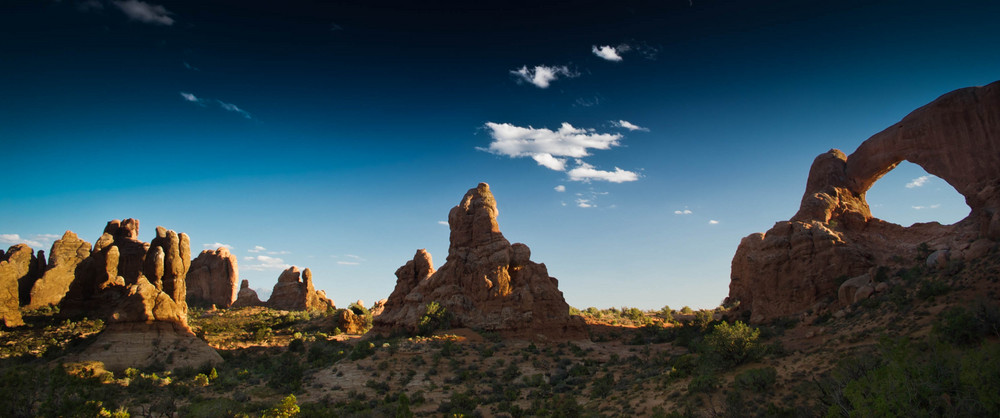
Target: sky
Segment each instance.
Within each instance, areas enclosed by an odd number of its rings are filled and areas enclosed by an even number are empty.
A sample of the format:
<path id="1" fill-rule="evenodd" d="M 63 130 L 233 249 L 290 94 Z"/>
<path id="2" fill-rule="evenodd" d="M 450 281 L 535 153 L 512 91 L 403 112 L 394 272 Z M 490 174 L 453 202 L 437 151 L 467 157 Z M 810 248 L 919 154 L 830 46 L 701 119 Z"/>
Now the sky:
<path id="1" fill-rule="evenodd" d="M 834 147 L 851 153 L 860 143 L 945 92 L 1000 80 L 1000 1 L 770 1 L 464 2 L 341 2 L 333 1 L 13 0 L 0 4 L 0 131 L 4 178 L 0 201 L 0 247 L 22 242 L 45 251 L 67 229 L 94 243 L 110 219 L 139 218 L 141 240 L 151 241 L 158 225 L 190 235 L 193 253 L 226 245 L 239 259 L 239 274 L 266 297 L 282 269 L 292 265 L 312 269 L 315 284 L 341 307 L 360 298 L 368 303 L 388 296 L 395 284 L 395 270 L 425 247 L 439 268 L 448 254 L 447 212 L 478 182 L 488 182 L 498 202 L 500 229 L 510 241 L 528 244 L 534 261 L 544 263 L 570 305 L 578 307 L 715 308 L 727 294 L 731 259 L 742 237 L 767 230 L 796 213 L 813 157 Z M 904 162 L 867 192 L 874 216 L 905 225 L 929 221 L 954 223 L 970 210 L 950 184 Z"/>

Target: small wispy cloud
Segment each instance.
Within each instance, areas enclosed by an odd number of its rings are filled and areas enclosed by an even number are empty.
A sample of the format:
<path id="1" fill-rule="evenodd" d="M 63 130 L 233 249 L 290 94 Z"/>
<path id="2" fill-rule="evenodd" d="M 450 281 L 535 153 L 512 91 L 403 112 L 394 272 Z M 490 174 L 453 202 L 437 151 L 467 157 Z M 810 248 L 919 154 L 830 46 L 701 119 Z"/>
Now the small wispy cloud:
<path id="1" fill-rule="evenodd" d="M 450 226 L 449 225 L 448 221 L 437 221 L 438 224 L 446 226 Z"/>
<path id="2" fill-rule="evenodd" d="M 623 60 L 616 47 L 608 46 L 599 46 L 593 45 L 592 50 L 593 54 L 603 59 L 610 61 L 619 62 Z"/>
<path id="3" fill-rule="evenodd" d="M 200 105 L 204 106 L 204 99 L 199 98 L 195 95 L 191 93 L 185 92 L 179 92 L 179 93 L 184 100 L 190 102 L 196 103 Z"/>
<path id="4" fill-rule="evenodd" d="M 715 225 L 721 223 L 717 220 L 710 220 L 707 222 L 711 225 Z"/>
<path id="5" fill-rule="evenodd" d="M 349 261 L 337 261 L 336 263 L 339 265 L 348 265 L 355 266 L 360 264 L 359 262 Z"/>
<path id="6" fill-rule="evenodd" d="M 255 271 L 280 270 L 284 270 L 292 266 L 286 263 L 282 258 L 268 256 L 266 255 L 258 255 L 256 256 L 250 256 L 244 257 L 244 260 L 250 262 L 240 266 L 241 269 Z"/>
<path id="7" fill-rule="evenodd" d="M 676 215 L 689 215 L 693 213 L 691 210 L 685 209 L 683 210 L 675 210 L 674 213 Z"/>
<path id="8" fill-rule="evenodd" d="M 602 98 L 598 96 L 594 96 L 590 98 L 579 98 L 573 103 L 573 107 L 590 107 L 600 105 Z"/>
<path id="9" fill-rule="evenodd" d="M 224 110 L 241 114 L 241 115 L 247 119 L 252 119 L 251 114 L 243 109 L 239 108 L 237 105 L 229 103 L 216 99 L 212 100 L 219 105 Z M 192 93 L 183 91 L 179 92 L 184 101 L 194 103 L 203 107 L 211 100 L 199 97 Z"/>
<path id="10" fill-rule="evenodd" d="M 183 65 L 186 69 L 194 71 L 200 71 L 200 69 L 192 65 L 185 61 L 184 63 L 183 61 Z"/>
<path id="11" fill-rule="evenodd" d="M 234 104 L 224 102 L 220 100 L 215 101 L 225 110 L 238 113 L 242 115 L 247 119 L 252 119 L 250 113 L 240 108 Z"/>
<path id="12" fill-rule="evenodd" d="M 216 243 L 208 244 L 203 244 L 204 249 L 223 248 L 227 248 L 228 250 L 232 250 L 232 246 L 231 245 L 218 242 L 214 242 Z"/>
<path id="13" fill-rule="evenodd" d="M 634 172 L 615 167 L 615 171 L 609 171 L 599 170 L 587 163 L 577 160 L 579 166 L 567 172 L 570 180 L 577 181 L 588 182 L 594 180 L 606 181 L 613 183 L 620 183 L 636 181 L 639 179 L 639 174 Z"/>
<path id="14" fill-rule="evenodd" d="M 934 209 L 938 208 L 942 205 L 938 204 L 932 204 L 934 205 L 924 206 L 910 206 L 915 210 Z"/>
<path id="15" fill-rule="evenodd" d="M 258 253 L 266 251 L 266 248 L 258 245 L 257 245 L 250 249 L 246 250 L 251 253 Z"/>
<path id="16" fill-rule="evenodd" d="M 579 76 L 579 73 L 572 71 L 566 66 L 550 66 L 540 65 L 530 69 L 525 65 L 518 69 L 509 71 L 510 74 L 515 76 L 515 78 L 519 83 L 523 82 L 527 82 L 541 88 L 548 88 L 551 82 L 563 77 L 568 78 L 573 78 Z"/>
<path id="17" fill-rule="evenodd" d="M 345 29 L 340 25 L 336 23 L 331 23 L 330 26 L 330 30 L 333 31 L 341 31 Z"/>
<path id="18" fill-rule="evenodd" d="M 566 187 L 563 185 L 558 185 L 554 187 L 554 190 L 561 193 L 566 191 Z"/>
<path id="19" fill-rule="evenodd" d="M 583 199 L 581 198 L 576 200 L 577 206 L 581 208 L 590 208 L 595 207 L 591 200 L 587 199 Z"/>
<path id="20" fill-rule="evenodd" d="M 625 120 L 620 120 L 616 121 L 611 121 L 612 125 L 616 127 L 627 129 L 630 131 L 641 131 L 648 132 L 649 130 L 648 128 L 642 127 Z"/>
<path id="21" fill-rule="evenodd" d="M 173 24 L 174 20 L 170 15 L 174 14 L 169 11 L 165 7 L 136 0 L 112 1 L 112 3 L 122 11 L 129 19 L 145 23 L 168 26 Z"/>
<path id="22" fill-rule="evenodd" d="M 924 175 L 926 176 L 921 176 L 912 180 L 904 186 L 907 188 L 918 188 L 923 186 L 933 177 L 929 175 Z"/>

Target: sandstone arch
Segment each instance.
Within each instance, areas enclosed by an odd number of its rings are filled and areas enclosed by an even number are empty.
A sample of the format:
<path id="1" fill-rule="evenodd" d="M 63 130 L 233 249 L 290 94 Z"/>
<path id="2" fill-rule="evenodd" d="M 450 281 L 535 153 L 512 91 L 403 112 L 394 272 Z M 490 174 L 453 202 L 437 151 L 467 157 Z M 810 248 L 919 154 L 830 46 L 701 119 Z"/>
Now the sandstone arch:
<path id="1" fill-rule="evenodd" d="M 947 249 L 960 254 L 977 238 L 1000 239 L 1000 81 L 983 87 L 972 87 L 953 91 L 910 113 L 899 122 L 866 140 L 849 157 L 835 148 L 816 157 L 812 165 L 799 211 L 789 221 L 779 222 L 765 234 L 753 234 L 743 239 L 734 257 L 728 302 L 741 302 L 737 310 L 749 313 L 752 321 L 758 322 L 813 308 L 823 308 L 836 293 L 837 277 L 860 275 L 876 266 L 891 264 L 894 257 L 912 258 L 918 245 L 925 242 L 934 249 Z M 965 198 L 971 214 L 956 224 L 921 223 L 907 228 L 874 218 L 865 197 L 872 185 L 902 161 L 909 161 L 947 182 Z"/>

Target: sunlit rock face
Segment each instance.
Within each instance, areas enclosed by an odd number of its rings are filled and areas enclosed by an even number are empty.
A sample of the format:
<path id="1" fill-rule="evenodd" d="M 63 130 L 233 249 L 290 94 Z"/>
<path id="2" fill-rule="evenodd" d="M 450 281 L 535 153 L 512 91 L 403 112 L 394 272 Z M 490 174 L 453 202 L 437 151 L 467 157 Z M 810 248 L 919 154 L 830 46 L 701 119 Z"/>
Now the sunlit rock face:
<path id="1" fill-rule="evenodd" d="M 983 242 L 1000 240 L 1000 81 L 989 85 L 953 91 L 914 111 L 898 123 L 866 140 L 849 156 L 835 149 L 820 155 L 813 162 L 799 211 L 788 221 L 778 222 L 771 230 L 743 238 L 733 260 L 728 304 L 740 303 L 735 313 L 748 315 L 753 322 L 760 322 L 810 309 L 836 307 L 839 278 L 859 276 L 878 266 L 898 265 L 900 260 L 914 260 L 919 245 L 926 243 L 931 250 L 949 250 L 953 257 L 984 256 L 992 246 Z M 876 181 L 904 160 L 918 165 L 928 172 L 946 181 L 964 196 L 971 210 L 968 217 L 951 226 L 932 222 L 905 227 L 873 218 L 864 195 Z"/>
<path id="2" fill-rule="evenodd" d="M 46 306 L 57 306 L 65 296 L 75 276 L 75 272 L 78 265 L 90 256 L 92 247 L 90 243 L 83 240 L 71 231 L 66 231 L 61 239 L 55 241 L 51 248 L 48 264 L 43 276 L 33 284 L 29 294 L 28 309 L 36 309 Z"/>
<path id="3" fill-rule="evenodd" d="M 20 284 L 31 280 L 31 276 L 38 274 L 33 270 L 36 263 L 36 257 L 31 248 L 25 244 L 18 244 L 10 247 L 6 252 L 0 251 L 0 321 L 4 326 L 11 327 L 25 325 L 20 311 Z"/>
<path id="4" fill-rule="evenodd" d="M 291 266 L 280 274 L 278 281 L 273 288 L 272 293 L 266 305 L 274 309 L 291 310 L 317 310 L 324 311 L 334 306 L 334 302 L 326 298 L 324 291 L 316 291 L 313 284 L 311 270 L 307 268 L 301 271 L 295 266 Z"/>
<path id="5" fill-rule="evenodd" d="M 384 333 L 401 332 L 416 333 L 420 319 L 430 302 L 437 302 L 451 314 L 453 327 L 464 327 L 500 332 L 509 335 L 531 338 L 566 339 L 587 338 L 583 321 L 568 314 L 568 306 L 558 288 L 558 281 L 548 275 L 545 265 L 530 261 L 530 249 L 524 244 L 510 244 L 500 231 L 496 220 L 498 213 L 495 200 L 487 183 L 480 183 L 476 188 L 470 189 L 449 213 L 450 243 L 447 260 L 437 272 L 433 269 L 431 255 L 424 250 L 418 250 L 413 258 L 397 270 L 397 286 L 384 304 L 382 312 L 374 318 L 375 332 Z"/>

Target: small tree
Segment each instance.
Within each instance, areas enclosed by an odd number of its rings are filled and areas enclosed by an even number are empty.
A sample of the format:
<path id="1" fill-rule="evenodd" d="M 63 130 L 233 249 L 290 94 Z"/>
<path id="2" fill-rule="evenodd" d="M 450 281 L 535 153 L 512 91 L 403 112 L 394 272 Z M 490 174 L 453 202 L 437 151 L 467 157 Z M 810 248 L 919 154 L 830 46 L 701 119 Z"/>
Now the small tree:
<path id="1" fill-rule="evenodd" d="M 290 394 L 271 409 L 264 412 L 262 417 L 267 418 L 290 418 L 298 415 L 300 411 L 300 407 L 297 404 L 297 400 L 294 394 Z"/>
<path id="2" fill-rule="evenodd" d="M 759 360 L 763 357 L 766 348 L 758 342 L 760 329 L 753 328 L 740 321 L 731 324 L 724 322 L 717 324 L 711 333 L 706 336 L 704 340 L 706 351 L 710 354 L 716 355 L 731 365 L 736 365 Z"/>
<path id="3" fill-rule="evenodd" d="M 441 329 L 446 329 L 450 328 L 451 317 L 445 308 L 435 301 L 430 301 L 425 308 L 425 313 L 420 319 L 418 323 L 418 333 L 421 335 L 429 335 L 435 331 Z"/>

